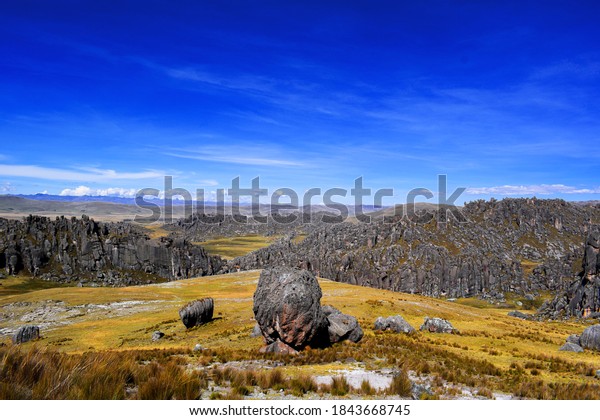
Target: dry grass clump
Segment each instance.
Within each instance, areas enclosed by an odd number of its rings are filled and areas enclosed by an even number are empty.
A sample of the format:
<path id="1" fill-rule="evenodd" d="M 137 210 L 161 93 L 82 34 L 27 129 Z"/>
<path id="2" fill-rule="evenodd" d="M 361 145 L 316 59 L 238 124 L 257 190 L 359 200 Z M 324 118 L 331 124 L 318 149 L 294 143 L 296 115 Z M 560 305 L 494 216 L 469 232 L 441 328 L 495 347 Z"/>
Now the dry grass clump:
<path id="1" fill-rule="evenodd" d="M 403 370 L 393 376 L 392 381 L 386 391 L 387 394 L 393 395 L 397 395 L 403 397 L 409 397 L 412 393 L 412 383 L 409 378 L 407 373 Z"/>
<path id="2" fill-rule="evenodd" d="M 44 351 L 34 347 L 24 351 L 15 346 L 0 347 L 0 399 L 196 399 L 207 386 L 207 379 L 200 373 L 191 373 L 181 366 L 181 361 L 171 356 L 169 351 L 102 352 L 71 355 L 50 351 Z"/>

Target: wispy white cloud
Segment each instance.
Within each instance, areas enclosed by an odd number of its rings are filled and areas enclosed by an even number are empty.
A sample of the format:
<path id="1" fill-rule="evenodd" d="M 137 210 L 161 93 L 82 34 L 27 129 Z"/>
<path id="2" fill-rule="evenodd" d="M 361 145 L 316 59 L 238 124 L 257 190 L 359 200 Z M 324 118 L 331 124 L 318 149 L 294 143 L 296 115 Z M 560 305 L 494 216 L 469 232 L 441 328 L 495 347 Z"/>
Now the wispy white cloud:
<path id="1" fill-rule="evenodd" d="M 120 172 L 110 169 L 86 168 L 81 168 L 78 170 L 51 168 L 33 165 L 8 165 L 0 164 L 0 176 L 9 176 L 29 178 L 34 178 L 50 180 L 61 180 L 91 182 L 100 182 L 114 180 L 137 180 L 155 178 L 161 177 L 165 175 L 163 172 L 152 170 L 137 172 Z"/>
<path id="2" fill-rule="evenodd" d="M 594 188 L 583 188 L 558 184 L 542 184 L 538 185 L 510 185 L 487 187 L 471 187 L 466 190 L 466 194 L 477 195 L 542 195 L 565 194 L 600 194 L 600 187 Z"/>
<path id="3" fill-rule="evenodd" d="M 304 162 L 276 157 L 267 157 L 268 153 L 264 150 L 250 148 L 236 147 L 234 152 L 229 148 L 224 148 L 204 147 L 206 148 L 184 149 L 178 149 L 164 152 L 165 155 L 181 158 L 217 162 L 245 165 L 262 166 L 295 167 L 302 167 L 307 165 Z"/>
<path id="4" fill-rule="evenodd" d="M 552 65 L 540 68 L 533 72 L 532 77 L 534 79 L 549 79 L 559 77 L 575 77 L 585 79 L 591 79 L 600 76 L 600 62 L 596 61 L 581 62 L 571 61 L 561 61 L 563 62 L 556 63 Z"/>
<path id="5" fill-rule="evenodd" d="M 93 189 L 87 186 L 82 185 L 72 189 L 68 188 L 62 190 L 58 195 L 65 196 L 105 196 L 122 197 L 131 198 L 135 197 L 137 190 L 132 188 L 130 189 L 114 187 L 103 189 Z"/>

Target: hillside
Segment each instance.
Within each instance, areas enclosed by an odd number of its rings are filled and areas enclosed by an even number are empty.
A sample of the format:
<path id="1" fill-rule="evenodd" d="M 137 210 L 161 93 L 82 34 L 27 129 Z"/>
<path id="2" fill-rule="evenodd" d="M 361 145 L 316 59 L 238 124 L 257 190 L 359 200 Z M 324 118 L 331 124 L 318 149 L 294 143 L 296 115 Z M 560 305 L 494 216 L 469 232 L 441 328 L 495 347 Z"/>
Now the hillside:
<path id="1" fill-rule="evenodd" d="M 518 199 L 506 199 L 501 201 L 479 201 L 466 204 L 462 211 L 467 221 L 461 224 L 450 216 L 448 223 L 439 223 L 440 210 L 432 211 L 430 221 L 397 217 L 386 220 L 378 219 L 371 223 L 344 223 L 317 227 L 301 240 L 283 239 L 269 246 L 233 260 L 229 265 L 232 270 L 246 270 L 281 265 L 306 268 L 322 276 L 341 282 L 397 291 L 433 296 L 462 297 L 477 296 L 501 301 L 506 293 L 516 293 L 520 295 L 565 289 L 582 269 L 583 246 L 587 233 L 600 223 L 600 207 L 596 205 L 581 205 L 558 200 Z"/>
<path id="2" fill-rule="evenodd" d="M 322 304 L 330 304 L 357 318 L 367 334 L 359 344 L 342 343 L 330 349 L 305 351 L 297 356 L 269 356 L 258 353 L 263 339 L 249 337 L 253 327 L 252 298 L 260 272 L 252 271 L 152 285 L 117 288 L 64 288 L 33 291 L 0 297 L 0 331 L 5 337 L 22 324 L 33 321 L 40 325 L 43 338 L 39 342 L 23 344 L 23 348 L 40 348 L 76 354 L 83 352 L 117 351 L 124 356 L 132 351 L 163 349 L 182 355 L 188 367 L 214 373 L 211 369 L 219 366 L 245 370 L 271 366 L 274 357 L 284 363 L 281 368 L 284 374 L 293 377 L 301 373 L 321 377 L 370 373 L 385 376 L 399 367 L 409 370 L 412 379 L 431 390 L 432 394 L 451 399 L 464 392 L 464 397 L 474 397 L 479 389 L 482 396 L 506 397 L 512 395 L 537 398 L 565 397 L 555 392 L 580 392 L 580 397 L 600 398 L 594 373 L 598 366 L 598 354 L 589 351 L 579 354 L 557 351 L 569 334 L 580 333 L 587 324 L 583 323 L 533 322 L 506 316 L 516 302 L 510 301 L 503 305 L 478 304 L 468 299 L 455 302 L 320 280 L 323 291 Z M 436 334 L 420 332 L 410 336 L 373 332 L 373 323 L 376 317 L 400 314 L 417 329 L 426 315 L 449 319 L 461 334 Z M 178 316 L 178 309 L 190 300 L 208 296 L 215 298 L 215 320 L 206 325 L 186 330 Z M 26 282 L 28 279 L 3 279 L 1 288 L 10 288 L 12 282 Z M 150 337 L 155 330 L 164 332 L 166 337 L 155 343 Z M 196 354 L 190 351 L 197 343 L 208 350 Z"/>

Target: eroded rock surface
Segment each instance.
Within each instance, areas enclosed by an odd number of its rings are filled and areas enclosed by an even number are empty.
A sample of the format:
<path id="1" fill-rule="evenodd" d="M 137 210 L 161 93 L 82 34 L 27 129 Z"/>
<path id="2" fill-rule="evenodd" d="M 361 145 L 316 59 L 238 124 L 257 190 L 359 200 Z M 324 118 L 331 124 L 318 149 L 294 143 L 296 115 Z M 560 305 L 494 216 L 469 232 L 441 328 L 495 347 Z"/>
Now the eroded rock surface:
<path id="1" fill-rule="evenodd" d="M 320 301 L 322 293 L 316 277 L 308 271 L 285 268 L 264 269 L 261 274 L 254 297 L 254 312 L 259 330 L 265 341 L 266 345 L 261 352 L 290 353 L 301 350 L 307 346 L 316 347 L 325 347 L 344 340 L 355 342 L 361 341 L 364 334 L 355 317 L 342 313 L 336 308 L 329 306 L 321 306 Z"/>
<path id="2" fill-rule="evenodd" d="M 302 241 L 283 239 L 272 245 L 235 259 L 228 263 L 230 271 L 284 266 L 310 270 L 316 274 L 336 281 L 402 292 L 449 298 L 477 296 L 501 299 L 504 293 L 530 294 L 543 290 L 563 290 L 576 273 L 576 261 L 582 258 L 583 242 L 590 220 L 600 220 L 600 205 L 578 205 L 560 200 L 506 199 L 501 201 L 477 201 L 466 204 L 462 211 L 467 219 L 465 223 L 452 222 L 438 223 L 440 211 L 435 209 L 431 222 L 421 223 L 397 216 L 385 221 L 376 218 L 370 223 L 348 223 L 322 225 L 309 232 Z"/>
<path id="3" fill-rule="evenodd" d="M 21 327 L 14 335 L 13 338 L 13 343 L 18 344 L 38 339 L 40 338 L 40 331 L 39 326 L 29 325 Z"/>
<path id="4" fill-rule="evenodd" d="M 398 315 L 394 315 L 386 318 L 382 317 L 378 317 L 375 322 L 374 326 L 375 330 L 379 330 L 384 331 L 389 330 L 398 333 L 406 333 L 406 334 L 414 332 L 415 330 L 402 316 Z"/>
<path id="5" fill-rule="evenodd" d="M 186 328 L 191 328 L 195 326 L 204 324 L 212 320 L 214 308 L 214 301 L 211 297 L 192 301 L 179 310 L 179 314 L 182 321 Z"/>
<path id="6" fill-rule="evenodd" d="M 420 327 L 420 331 L 426 331 L 434 333 L 452 333 L 456 331 L 450 322 L 444 319 L 438 318 L 433 318 L 425 317 L 424 322 Z"/>
<path id="7" fill-rule="evenodd" d="M 582 333 L 580 337 L 580 345 L 585 349 L 600 350 L 600 324 L 599 324 L 588 327 Z"/>
<path id="8" fill-rule="evenodd" d="M 149 283 L 167 279 L 171 280 L 216 274 L 223 268 L 224 262 L 218 256 L 209 256 L 204 249 L 185 240 L 165 238 L 151 239 L 132 224 L 126 223 L 99 223 L 85 216 L 80 219 L 60 217 L 54 219 L 38 216 L 29 216 L 21 221 L 0 219 L 0 269 L 4 269 L 7 274 L 26 272 L 50 281 L 63 282 L 76 282 L 85 285 L 106 285 L 119 286 Z"/>
<path id="9" fill-rule="evenodd" d="M 596 230 L 588 235 L 586 242 L 584 254 L 582 261 L 582 270 L 575 280 L 571 282 L 565 291 L 558 294 L 552 301 L 546 302 L 538 312 L 540 316 L 556 319 L 565 317 L 590 318 L 595 318 L 600 310 L 600 231 Z"/>

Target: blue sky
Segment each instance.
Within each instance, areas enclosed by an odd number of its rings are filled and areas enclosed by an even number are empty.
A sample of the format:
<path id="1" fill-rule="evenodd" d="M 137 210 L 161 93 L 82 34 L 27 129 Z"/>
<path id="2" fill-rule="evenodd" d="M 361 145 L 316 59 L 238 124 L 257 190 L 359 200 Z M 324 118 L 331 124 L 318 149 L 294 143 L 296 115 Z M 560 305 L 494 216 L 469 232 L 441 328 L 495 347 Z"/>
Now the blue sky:
<path id="1" fill-rule="evenodd" d="M 260 176 L 261 186 L 271 192 L 282 186 L 302 192 L 309 188 L 351 188 L 360 175 L 366 188 L 393 188 L 396 195 L 387 202 L 404 202 L 407 191 L 421 186 L 436 191 L 438 174 L 448 175 L 450 193 L 456 186 L 469 188 L 459 201 L 510 196 L 560 197 L 569 200 L 600 199 L 600 5 L 591 1 L 538 2 L 516 1 L 334 1 L 309 2 L 231 1 L 17 2 L 0 4 L 0 194 L 62 193 L 67 194 L 131 195 L 137 188 L 162 188 L 164 175 L 173 175 L 175 187 L 212 190 L 231 187 L 231 179 L 239 175 L 242 186 L 249 187 L 252 178 Z"/>

